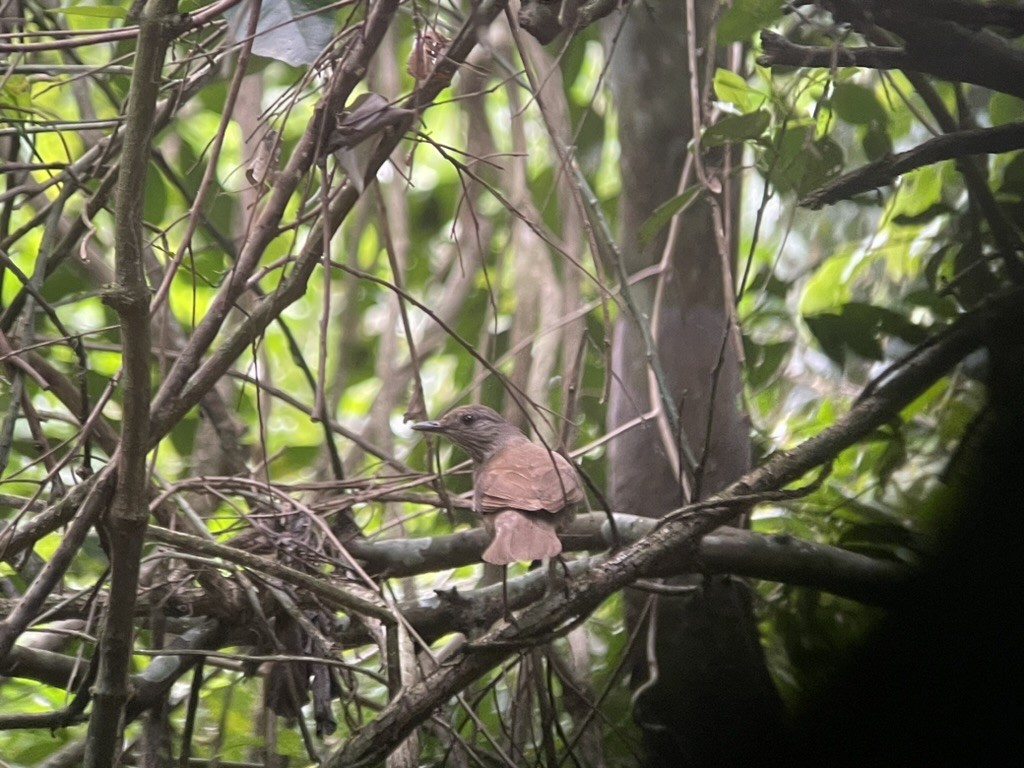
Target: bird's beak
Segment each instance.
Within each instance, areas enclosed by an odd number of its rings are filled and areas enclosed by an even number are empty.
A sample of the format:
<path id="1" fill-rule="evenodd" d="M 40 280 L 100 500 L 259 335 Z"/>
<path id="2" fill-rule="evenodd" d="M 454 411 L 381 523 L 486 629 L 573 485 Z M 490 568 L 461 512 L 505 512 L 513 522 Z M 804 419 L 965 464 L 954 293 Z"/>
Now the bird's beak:
<path id="1" fill-rule="evenodd" d="M 413 423 L 410 428 L 418 431 L 429 432 L 440 432 L 444 430 L 440 422 L 431 420 L 432 421 L 425 421 Z"/>

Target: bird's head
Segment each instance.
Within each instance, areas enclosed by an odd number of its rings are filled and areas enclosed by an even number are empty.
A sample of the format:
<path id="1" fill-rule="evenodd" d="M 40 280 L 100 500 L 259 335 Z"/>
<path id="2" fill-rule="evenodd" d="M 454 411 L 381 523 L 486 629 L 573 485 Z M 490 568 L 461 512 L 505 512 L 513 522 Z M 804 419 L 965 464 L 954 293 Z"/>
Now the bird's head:
<path id="1" fill-rule="evenodd" d="M 481 405 L 471 405 L 454 408 L 438 420 L 418 422 L 411 425 L 414 430 L 444 435 L 466 451 L 475 463 L 482 463 L 512 439 L 525 439 L 523 433 L 491 408 Z"/>

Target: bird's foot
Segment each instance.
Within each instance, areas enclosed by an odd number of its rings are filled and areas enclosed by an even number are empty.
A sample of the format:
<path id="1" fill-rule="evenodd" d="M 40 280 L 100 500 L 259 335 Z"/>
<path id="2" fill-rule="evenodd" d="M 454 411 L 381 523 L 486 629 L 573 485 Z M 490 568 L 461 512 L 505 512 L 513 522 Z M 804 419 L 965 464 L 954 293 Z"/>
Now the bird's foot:
<path id="1" fill-rule="evenodd" d="M 548 581 L 545 596 L 552 594 L 557 589 L 562 589 L 565 597 L 569 598 L 569 584 L 571 580 L 571 574 L 566 561 L 562 555 L 558 555 L 548 561 Z"/>

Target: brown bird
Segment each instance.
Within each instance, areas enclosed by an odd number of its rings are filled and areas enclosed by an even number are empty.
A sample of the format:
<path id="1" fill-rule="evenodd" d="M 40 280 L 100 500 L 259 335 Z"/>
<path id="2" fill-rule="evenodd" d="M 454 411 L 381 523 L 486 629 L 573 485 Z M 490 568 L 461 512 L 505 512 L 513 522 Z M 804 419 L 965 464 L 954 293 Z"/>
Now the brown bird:
<path id="1" fill-rule="evenodd" d="M 576 470 L 563 456 L 531 442 L 522 432 L 489 407 L 477 405 L 454 408 L 439 420 L 419 422 L 412 425 L 412 429 L 444 435 L 466 451 L 474 462 L 474 506 L 492 540 L 483 554 L 483 561 L 497 565 L 555 557 L 563 550 L 556 532 L 572 521 L 575 505 L 583 500 L 584 496 Z"/>

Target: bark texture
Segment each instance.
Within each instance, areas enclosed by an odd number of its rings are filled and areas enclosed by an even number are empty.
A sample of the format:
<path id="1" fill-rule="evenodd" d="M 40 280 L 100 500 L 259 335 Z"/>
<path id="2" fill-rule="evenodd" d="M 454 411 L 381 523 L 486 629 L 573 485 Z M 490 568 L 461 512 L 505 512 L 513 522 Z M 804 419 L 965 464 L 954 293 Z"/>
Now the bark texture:
<path id="1" fill-rule="evenodd" d="M 648 765 L 723 765 L 766 756 L 781 728 L 781 703 L 766 668 L 751 607 L 749 587 L 739 579 L 717 576 L 691 579 L 700 589 L 681 597 L 631 595 L 628 604 L 634 629 L 641 615 L 647 616 L 641 631 L 653 633 L 639 643 L 633 664 L 634 716 L 645 736 Z M 683 214 L 679 236 L 672 238 L 660 304 L 656 308 L 657 278 L 638 283 L 632 291 L 645 320 L 653 316 L 657 350 L 686 440 L 703 468 L 690 488 L 703 497 L 719 490 L 750 468 L 749 428 L 738 402 L 741 385 L 736 348 L 728 338 L 730 297 L 709 203 L 700 201 Z M 620 201 L 621 249 L 627 272 L 631 274 L 661 261 L 670 238 L 667 232 L 643 248 L 637 232 L 657 206 L 676 195 L 693 130 L 684 1 L 675 1 L 634 7 L 620 35 L 615 18 L 610 20 L 608 40 L 615 42 L 610 77 L 618 111 L 623 185 Z M 690 500 L 654 419 L 619 436 L 609 447 L 610 500 L 615 511 L 657 517 Z M 612 430 L 649 412 L 657 403 L 651 402 L 647 353 L 635 320 L 624 313 L 615 324 L 608 428 Z M 702 46 L 699 83 L 705 78 L 707 29 L 714 3 L 697 2 L 697 39 Z M 727 186 L 719 205 L 729 211 Z"/>

